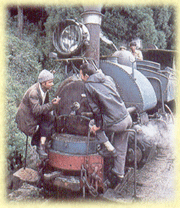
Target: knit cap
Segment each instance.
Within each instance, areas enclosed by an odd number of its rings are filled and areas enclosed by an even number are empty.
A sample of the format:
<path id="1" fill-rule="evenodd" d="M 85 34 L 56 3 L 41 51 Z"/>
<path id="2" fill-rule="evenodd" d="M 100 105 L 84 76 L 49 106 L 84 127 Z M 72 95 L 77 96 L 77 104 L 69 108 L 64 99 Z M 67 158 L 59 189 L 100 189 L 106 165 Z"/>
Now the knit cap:
<path id="1" fill-rule="evenodd" d="M 130 46 L 137 46 L 136 42 L 132 42 L 131 41 Z"/>
<path id="2" fill-rule="evenodd" d="M 49 71 L 45 69 L 41 71 L 38 77 L 39 84 L 40 83 L 50 80 L 55 78 L 54 77 L 53 73 L 49 72 Z"/>

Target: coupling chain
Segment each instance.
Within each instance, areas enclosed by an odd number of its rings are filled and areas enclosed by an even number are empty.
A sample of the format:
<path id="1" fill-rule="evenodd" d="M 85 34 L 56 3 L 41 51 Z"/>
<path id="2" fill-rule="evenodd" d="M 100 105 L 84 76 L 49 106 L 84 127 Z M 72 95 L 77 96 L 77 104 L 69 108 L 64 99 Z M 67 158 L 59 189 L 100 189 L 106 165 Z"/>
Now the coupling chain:
<path id="1" fill-rule="evenodd" d="M 84 187 L 86 185 L 88 189 L 90 194 L 95 197 L 99 196 L 98 195 L 98 192 L 97 191 L 94 187 L 90 185 L 87 179 L 87 172 L 83 165 L 82 164 L 81 175 L 81 179 L 83 183 Z"/>

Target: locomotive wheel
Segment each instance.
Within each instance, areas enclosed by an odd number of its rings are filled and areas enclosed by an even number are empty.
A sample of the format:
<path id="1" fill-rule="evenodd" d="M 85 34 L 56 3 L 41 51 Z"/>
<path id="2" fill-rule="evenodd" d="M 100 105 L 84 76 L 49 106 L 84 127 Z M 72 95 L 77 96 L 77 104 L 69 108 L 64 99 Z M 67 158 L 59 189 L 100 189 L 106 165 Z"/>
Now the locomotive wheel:
<path id="1" fill-rule="evenodd" d="M 128 163 L 133 163 L 134 161 L 134 148 L 130 148 L 132 147 L 128 148 L 128 153 L 127 151 L 128 158 L 127 156 Z M 141 163 L 140 162 L 142 158 L 142 152 L 140 148 L 140 147 L 137 146 L 136 153 L 137 163 Z"/>
<path id="2" fill-rule="evenodd" d="M 149 143 L 149 142 L 142 138 L 141 139 L 137 139 L 137 147 L 136 152 L 137 162 L 137 166 L 138 168 L 142 168 L 145 164 L 151 157 L 153 154 L 155 150 L 155 145 L 153 143 Z M 132 136 L 130 135 L 129 137 L 127 153 L 126 160 L 126 166 L 129 167 L 133 167 L 134 165 L 134 140 Z"/>

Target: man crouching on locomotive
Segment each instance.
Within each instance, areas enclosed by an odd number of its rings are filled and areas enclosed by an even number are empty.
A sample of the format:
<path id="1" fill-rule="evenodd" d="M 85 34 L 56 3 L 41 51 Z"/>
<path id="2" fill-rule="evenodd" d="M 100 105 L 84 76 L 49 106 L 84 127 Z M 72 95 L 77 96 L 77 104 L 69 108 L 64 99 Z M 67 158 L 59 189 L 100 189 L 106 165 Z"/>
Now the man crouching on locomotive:
<path id="1" fill-rule="evenodd" d="M 117 90 L 113 79 L 109 76 L 104 75 L 101 71 L 95 71 L 94 65 L 89 64 L 85 63 L 80 66 L 80 74 L 81 78 L 85 83 L 85 91 L 89 104 L 94 116 L 95 124 L 91 127 L 91 131 L 95 134 L 99 142 L 104 145 L 103 155 L 111 155 L 114 159 L 114 166 L 111 171 L 120 179 L 124 177 L 125 171 L 125 162 L 127 150 L 128 140 L 128 133 L 124 131 L 128 128 L 130 128 L 132 124 L 132 120 Z M 114 147 L 110 142 L 107 136 L 108 134 L 114 132 Z"/>
<path id="2" fill-rule="evenodd" d="M 40 73 L 38 77 L 38 83 L 36 83 L 28 89 L 24 95 L 22 100 L 19 106 L 16 118 L 17 127 L 24 133 L 28 136 L 32 136 L 32 145 L 36 145 L 37 146 L 37 150 L 41 158 L 42 157 L 47 157 L 47 153 L 45 151 L 45 146 L 46 138 L 50 137 L 52 134 L 54 126 L 54 119 L 51 113 L 52 109 L 53 111 L 54 106 L 58 104 L 60 100 L 60 98 L 54 98 L 50 103 L 49 100 L 49 92 L 54 84 L 53 83 L 54 76 L 53 73 L 49 72 L 49 71 L 45 69 L 40 72 Z"/>

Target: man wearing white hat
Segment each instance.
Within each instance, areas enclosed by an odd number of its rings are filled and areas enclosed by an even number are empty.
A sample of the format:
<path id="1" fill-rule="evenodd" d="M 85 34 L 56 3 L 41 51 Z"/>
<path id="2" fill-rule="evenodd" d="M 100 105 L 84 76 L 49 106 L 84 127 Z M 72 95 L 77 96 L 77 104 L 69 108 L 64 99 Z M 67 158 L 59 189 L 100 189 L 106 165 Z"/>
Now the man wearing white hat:
<path id="1" fill-rule="evenodd" d="M 28 136 L 33 136 L 32 143 L 33 144 L 37 145 L 40 157 L 47 157 L 47 153 L 45 151 L 45 144 L 46 138 L 51 136 L 52 135 L 53 125 L 53 118 L 51 112 L 56 104 L 57 106 L 61 98 L 54 98 L 50 103 L 49 100 L 49 95 L 48 91 L 51 90 L 52 86 L 54 85 L 53 81 L 54 77 L 53 73 L 49 72 L 49 71 L 45 69 L 40 72 L 40 73 L 38 77 L 38 82 L 36 83 L 28 89 L 24 95 L 22 100 L 19 106 L 16 118 L 17 127 L 24 133 Z"/>

